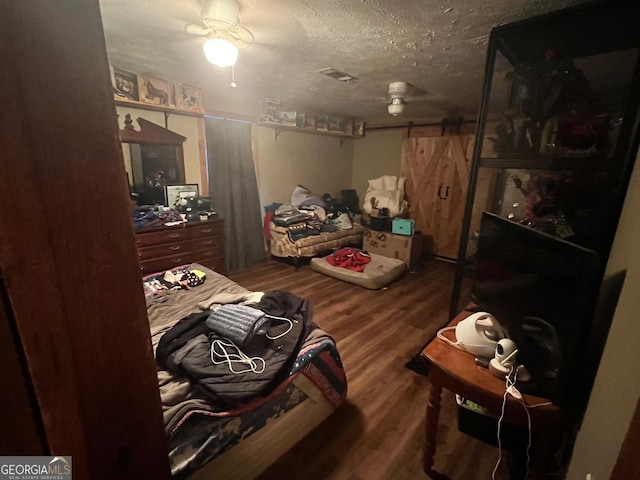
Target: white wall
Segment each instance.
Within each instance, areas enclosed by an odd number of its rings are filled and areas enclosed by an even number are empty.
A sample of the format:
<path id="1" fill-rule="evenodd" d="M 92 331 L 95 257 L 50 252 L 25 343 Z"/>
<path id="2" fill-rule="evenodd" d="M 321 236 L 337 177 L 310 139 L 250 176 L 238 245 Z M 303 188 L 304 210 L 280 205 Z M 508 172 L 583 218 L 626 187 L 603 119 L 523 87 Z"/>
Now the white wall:
<path id="1" fill-rule="evenodd" d="M 201 181 L 199 139 L 199 133 L 198 122 L 202 120 L 197 117 L 182 115 L 172 113 L 168 116 L 166 128 L 187 138 L 183 145 L 183 151 L 185 163 L 185 183 L 199 183 L 201 193 L 203 190 L 203 186 Z M 129 113 L 134 122 L 134 126 L 138 131 L 139 127 L 136 120 L 139 116 L 162 127 L 165 127 L 165 120 L 163 112 L 154 111 L 130 107 L 116 106 L 119 125 L 121 129 L 124 127 L 125 114 Z M 125 161 L 125 167 L 129 175 L 130 182 L 132 181 L 130 157 L 129 150 L 127 144 L 123 144 L 123 153 Z"/>
<path id="2" fill-rule="evenodd" d="M 269 205 L 274 202 L 290 204 L 292 191 L 299 184 L 306 187 L 318 196 L 328 193 L 337 198 L 341 198 L 341 190 L 351 188 L 354 144 L 362 140 L 347 140 L 341 145 L 338 137 L 290 131 L 280 131 L 277 140 L 275 136 L 276 130 L 258 125 L 254 130 L 254 151 L 258 184 L 262 206 Z"/>
<path id="3" fill-rule="evenodd" d="M 640 204 L 640 158 L 637 159 L 607 268 L 607 275 L 626 269 L 627 274 L 610 331 L 582 426 L 575 443 L 574 451 L 567 480 L 584 480 L 587 473 L 591 473 L 594 480 L 609 479 L 640 395 L 640 294 L 640 250 L 637 245 L 640 234 L 640 216 L 637 209 Z"/>
<path id="4" fill-rule="evenodd" d="M 354 144 L 352 183 L 352 188 L 356 190 L 361 204 L 364 198 L 369 179 L 377 178 L 383 175 L 400 175 L 401 158 L 403 135 L 404 129 L 390 129 L 388 130 L 368 130 L 364 138 L 356 140 Z"/>

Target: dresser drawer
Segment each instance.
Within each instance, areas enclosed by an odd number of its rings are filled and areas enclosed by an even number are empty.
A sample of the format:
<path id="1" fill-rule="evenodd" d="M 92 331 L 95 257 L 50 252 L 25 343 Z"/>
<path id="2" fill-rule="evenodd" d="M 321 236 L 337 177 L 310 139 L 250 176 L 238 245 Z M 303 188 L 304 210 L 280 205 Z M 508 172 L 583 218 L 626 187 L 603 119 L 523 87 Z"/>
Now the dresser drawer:
<path id="1" fill-rule="evenodd" d="M 191 246 L 191 242 L 187 241 L 182 242 L 168 243 L 157 245 L 142 247 L 138 248 L 138 258 L 141 260 L 147 260 L 158 257 L 162 257 L 183 254 L 192 250 Z"/>
<path id="2" fill-rule="evenodd" d="M 223 236 L 219 235 L 209 237 L 195 238 L 191 240 L 192 248 L 194 250 L 200 250 L 205 249 L 218 248 L 222 251 L 223 241 Z"/>
<path id="3" fill-rule="evenodd" d="M 143 275 L 154 273 L 172 268 L 181 265 L 198 262 L 221 273 L 225 272 L 223 220 L 218 219 L 213 221 L 208 221 L 187 223 L 177 227 L 162 227 L 147 231 L 137 232 L 135 237 L 139 264 Z"/>
<path id="4" fill-rule="evenodd" d="M 223 236 L 223 223 L 221 222 L 219 223 L 209 223 L 205 225 L 191 227 L 189 228 L 190 234 L 193 239 L 205 237 L 215 235 Z"/>
<path id="5" fill-rule="evenodd" d="M 193 252 L 194 258 L 224 257 L 223 252 L 223 248 L 220 246 L 213 246 L 207 249 L 195 250 L 195 248 Z"/>
<path id="6" fill-rule="evenodd" d="M 169 229 L 161 231 L 145 233 L 138 233 L 135 237 L 137 246 L 142 247 L 150 245 L 154 245 L 168 243 L 172 243 L 187 240 L 189 237 L 187 230 L 183 228 L 176 227 L 175 229 Z"/>

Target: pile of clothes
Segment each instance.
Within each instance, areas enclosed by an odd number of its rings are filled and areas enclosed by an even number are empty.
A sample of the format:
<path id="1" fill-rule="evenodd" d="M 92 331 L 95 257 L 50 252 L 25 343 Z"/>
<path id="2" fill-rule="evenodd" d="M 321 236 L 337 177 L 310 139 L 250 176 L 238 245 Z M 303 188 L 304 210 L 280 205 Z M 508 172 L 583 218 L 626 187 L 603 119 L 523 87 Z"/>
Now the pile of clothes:
<path id="1" fill-rule="evenodd" d="M 143 287 L 146 298 L 162 292 L 173 290 L 183 290 L 195 287 L 204 283 L 206 279 L 206 274 L 199 270 L 190 268 L 192 266 L 184 265 L 161 273 L 148 276 L 143 279 Z"/>
<path id="2" fill-rule="evenodd" d="M 139 230 L 143 228 L 151 228 L 156 227 L 169 226 L 181 223 L 185 221 L 177 210 L 156 205 L 154 206 L 135 206 L 132 211 L 134 226 L 135 230 Z"/>
<path id="3" fill-rule="evenodd" d="M 291 205 L 273 204 L 265 208 L 265 234 L 268 240 L 268 224 L 272 221 L 275 225 L 287 228 L 287 233 L 291 242 L 312 235 L 317 235 L 323 232 L 330 232 L 338 230 L 347 230 L 353 228 L 354 213 L 345 205 L 337 201 L 327 194 L 320 198 L 304 187 L 299 185 L 294 190 L 291 200 Z"/>

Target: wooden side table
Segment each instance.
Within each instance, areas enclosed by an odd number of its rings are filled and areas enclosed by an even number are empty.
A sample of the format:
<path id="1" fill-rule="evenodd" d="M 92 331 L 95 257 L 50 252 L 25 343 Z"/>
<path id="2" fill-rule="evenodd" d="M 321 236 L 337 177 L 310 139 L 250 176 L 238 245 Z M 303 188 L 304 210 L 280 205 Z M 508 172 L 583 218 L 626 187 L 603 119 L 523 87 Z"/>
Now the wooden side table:
<path id="1" fill-rule="evenodd" d="M 423 453 L 423 466 L 425 473 L 429 473 L 433 467 L 442 390 L 447 389 L 483 406 L 496 417 L 500 415 L 505 391 L 505 381 L 493 376 L 487 369 L 476 364 L 473 355 L 452 346 L 437 337 L 421 351 L 422 359 L 428 363 L 429 367 L 430 390 L 427 403 L 425 424 L 426 436 Z M 545 469 L 558 445 L 563 429 L 563 416 L 559 407 L 552 404 L 528 409 L 531 420 L 532 431 L 536 433 L 536 444 L 532 451 L 532 478 L 545 478 Z M 508 395 L 503 421 L 526 427 L 528 423 L 526 412 L 520 401 Z M 530 406 L 548 403 L 548 399 L 531 395 L 523 395 L 524 402 Z M 448 324 L 454 326 L 470 314 L 464 310 Z M 450 339 L 454 340 L 453 332 L 444 332 Z"/>

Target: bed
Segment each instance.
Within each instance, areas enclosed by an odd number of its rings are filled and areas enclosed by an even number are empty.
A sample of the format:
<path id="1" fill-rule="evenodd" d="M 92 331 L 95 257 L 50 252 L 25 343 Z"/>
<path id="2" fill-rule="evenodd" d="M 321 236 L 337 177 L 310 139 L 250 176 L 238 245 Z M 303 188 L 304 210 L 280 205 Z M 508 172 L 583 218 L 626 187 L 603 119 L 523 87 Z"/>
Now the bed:
<path id="1" fill-rule="evenodd" d="M 343 403 L 347 391 L 346 379 L 338 351 L 333 338 L 311 321 L 298 350 L 287 369 L 283 379 L 263 394 L 251 398 L 231 407 L 214 402 L 185 376 L 168 369 L 158 366 L 158 378 L 173 477 L 177 479 L 253 479 L 332 413 Z M 202 272 L 207 276 L 201 285 L 185 288 L 164 281 L 164 271 L 143 278 L 154 353 L 159 355 L 158 346 L 163 336 L 184 318 L 205 312 L 212 299 L 231 298 L 244 297 L 251 303 L 257 292 L 252 292 L 221 275 L 199 264 L 175 267 L 171 272 L 178 275 L 184 272 Z"/>

